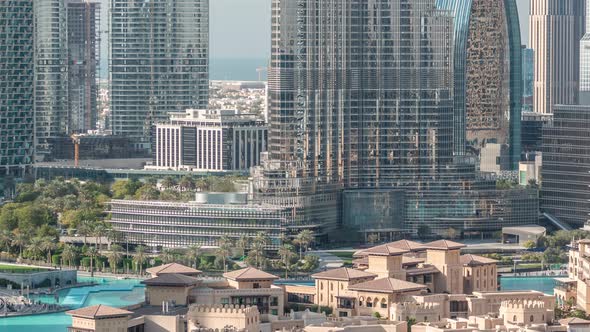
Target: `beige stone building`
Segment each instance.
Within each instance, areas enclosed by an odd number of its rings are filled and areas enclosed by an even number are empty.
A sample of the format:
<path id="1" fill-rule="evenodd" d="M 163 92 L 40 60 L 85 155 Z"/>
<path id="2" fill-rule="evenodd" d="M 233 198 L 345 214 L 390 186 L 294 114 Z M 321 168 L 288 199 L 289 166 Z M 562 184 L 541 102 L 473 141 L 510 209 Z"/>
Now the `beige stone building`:
<path id="1" fill-rule="evenodd" d="M 407 296 L 429 294 L 470 294 L 474 292 L 496 292 L 498 287 L 496 261 L 476 255 L 461 255 L 462 244 L 446 240 L 436 241 L 424 244 L 403 240 L 374 247 L 355 253 L 355 269 L 343 268 L 335 269 L 312 275 L 315 285 L 314 303 L 320 306 L 331 308 L 337 317 L 349 317 L 359 315 L 370 315 L 377 313 L 381 316 L 395 320 L 394 308 Z M 308 293 L 310 289 L 301 287 L 290 287 L 286 289 L 288 298 L 296 303 Z M 426 315 L 436 320 L 441 315 L 445 317 L 441 307 Z M 416 305 L 415 311 L 420 311 L 420 305 Z M 429 304 L 425 304 L 426 308 L 431 309 Z"/>
<path id="2" fill-rule="evenodd" d="M 132 312 L 125 310 L 110 307 L 102 305 L 94 305 L 96 306 L 87 307 L 75 310 L 68 311 L 67 314 L 72 316 L 72 325 L 68 328 L 68 332 L 127 332 L 129 318 Z"/>
<path id="3" fill-rule="evenodd" d="M 191 306 L 186 316 L 187 322 L 187 330 L 192 331 L 202 329 L 217 329 L 221 330 L 226 329 L 234 329 L 238 331 L 256 332 L 260 332 L 260 315 L 256 307 L 222 306 L 215 306 L 195 305 Z"/>
<path id="4" fill-rule="evenodd" d="M 590 312 L 590 239 L 582 239 L 571 243 L 571 248 L 569 252 L 568 274 L 568 278 L 558 278 L 556 281 L 556 287 L 554 290 L 558 304 L 564 306 L 570 304 L 574 304 L 577 308 L 586 312 Z"/>

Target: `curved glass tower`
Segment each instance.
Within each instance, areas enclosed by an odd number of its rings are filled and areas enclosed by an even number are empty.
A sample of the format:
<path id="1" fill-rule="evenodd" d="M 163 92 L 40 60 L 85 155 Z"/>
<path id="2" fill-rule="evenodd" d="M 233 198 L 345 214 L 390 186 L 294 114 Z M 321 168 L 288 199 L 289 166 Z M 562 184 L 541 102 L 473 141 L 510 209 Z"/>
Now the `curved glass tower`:
<path id="1" fill-rule="evenodd" d="M 454 34 L 455 38 L 454 64 L 455 74 L 455 152 L 460 154 L 466 151 L 479 155 L 481 149 L 490 142 L 502 146 L 502 152 L 500 158 L 499 170 L 513 170 L 517 168 L 520 157 L 520 130 L 522 78 L 522 69 L 520 27 L 515 0 L 494 1 L 478 0 L 436 0 L 439 8 L 452 11 L 455 18 Z"/>

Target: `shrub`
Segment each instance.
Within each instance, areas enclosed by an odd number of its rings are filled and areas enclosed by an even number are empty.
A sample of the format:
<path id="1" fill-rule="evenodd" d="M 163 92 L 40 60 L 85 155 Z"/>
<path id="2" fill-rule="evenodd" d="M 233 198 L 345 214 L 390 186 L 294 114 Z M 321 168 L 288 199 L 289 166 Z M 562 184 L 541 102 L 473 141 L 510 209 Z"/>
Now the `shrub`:
<path id="1" fill-rule="evenodd" d="M 53 254 L 51 258 L 52 264 L 55 266 L 61 265 L 61 255 L 59 254 Z"/>

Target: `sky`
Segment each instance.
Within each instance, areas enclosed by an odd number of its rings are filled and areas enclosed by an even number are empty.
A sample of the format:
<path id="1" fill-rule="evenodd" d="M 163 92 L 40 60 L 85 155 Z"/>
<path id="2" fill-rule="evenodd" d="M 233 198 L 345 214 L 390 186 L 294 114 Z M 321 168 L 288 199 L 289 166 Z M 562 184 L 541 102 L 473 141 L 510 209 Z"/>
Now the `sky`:
<path id="1" fill-rule="evenodd" d="M 270 49 L 270 0 L 209 0 L 210 4 L 210 54 L 211 58 L 236 59 L 265 59 L 269 57 Z M 519 10 L 523 44 L 528 43 L 528 12 L 529 0 L 516 0 Z M 107 16 L 106 10 L 109 0 L 101 0 L 103 9 L 103 18 Z M 105 29 L 107 20 L 103 19 L 103 24 Z"/>

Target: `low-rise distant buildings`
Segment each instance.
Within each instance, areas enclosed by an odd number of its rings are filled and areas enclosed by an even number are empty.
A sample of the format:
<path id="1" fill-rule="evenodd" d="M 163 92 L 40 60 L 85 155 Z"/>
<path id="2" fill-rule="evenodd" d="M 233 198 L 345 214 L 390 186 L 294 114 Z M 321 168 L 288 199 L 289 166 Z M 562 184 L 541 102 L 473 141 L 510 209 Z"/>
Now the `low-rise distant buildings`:
<path id="1" fill-rule="evenodd" d="M 568 274 L 568 278 L 557 278 L 556 285 L 554 292 L 558 303 L 563 306 L 568 305 L 572 305 L 581 310 L 586 312 L 590 312 L 590 239 L 583 239 L 582 240 L 572 241 L 569 253 Z"/>

